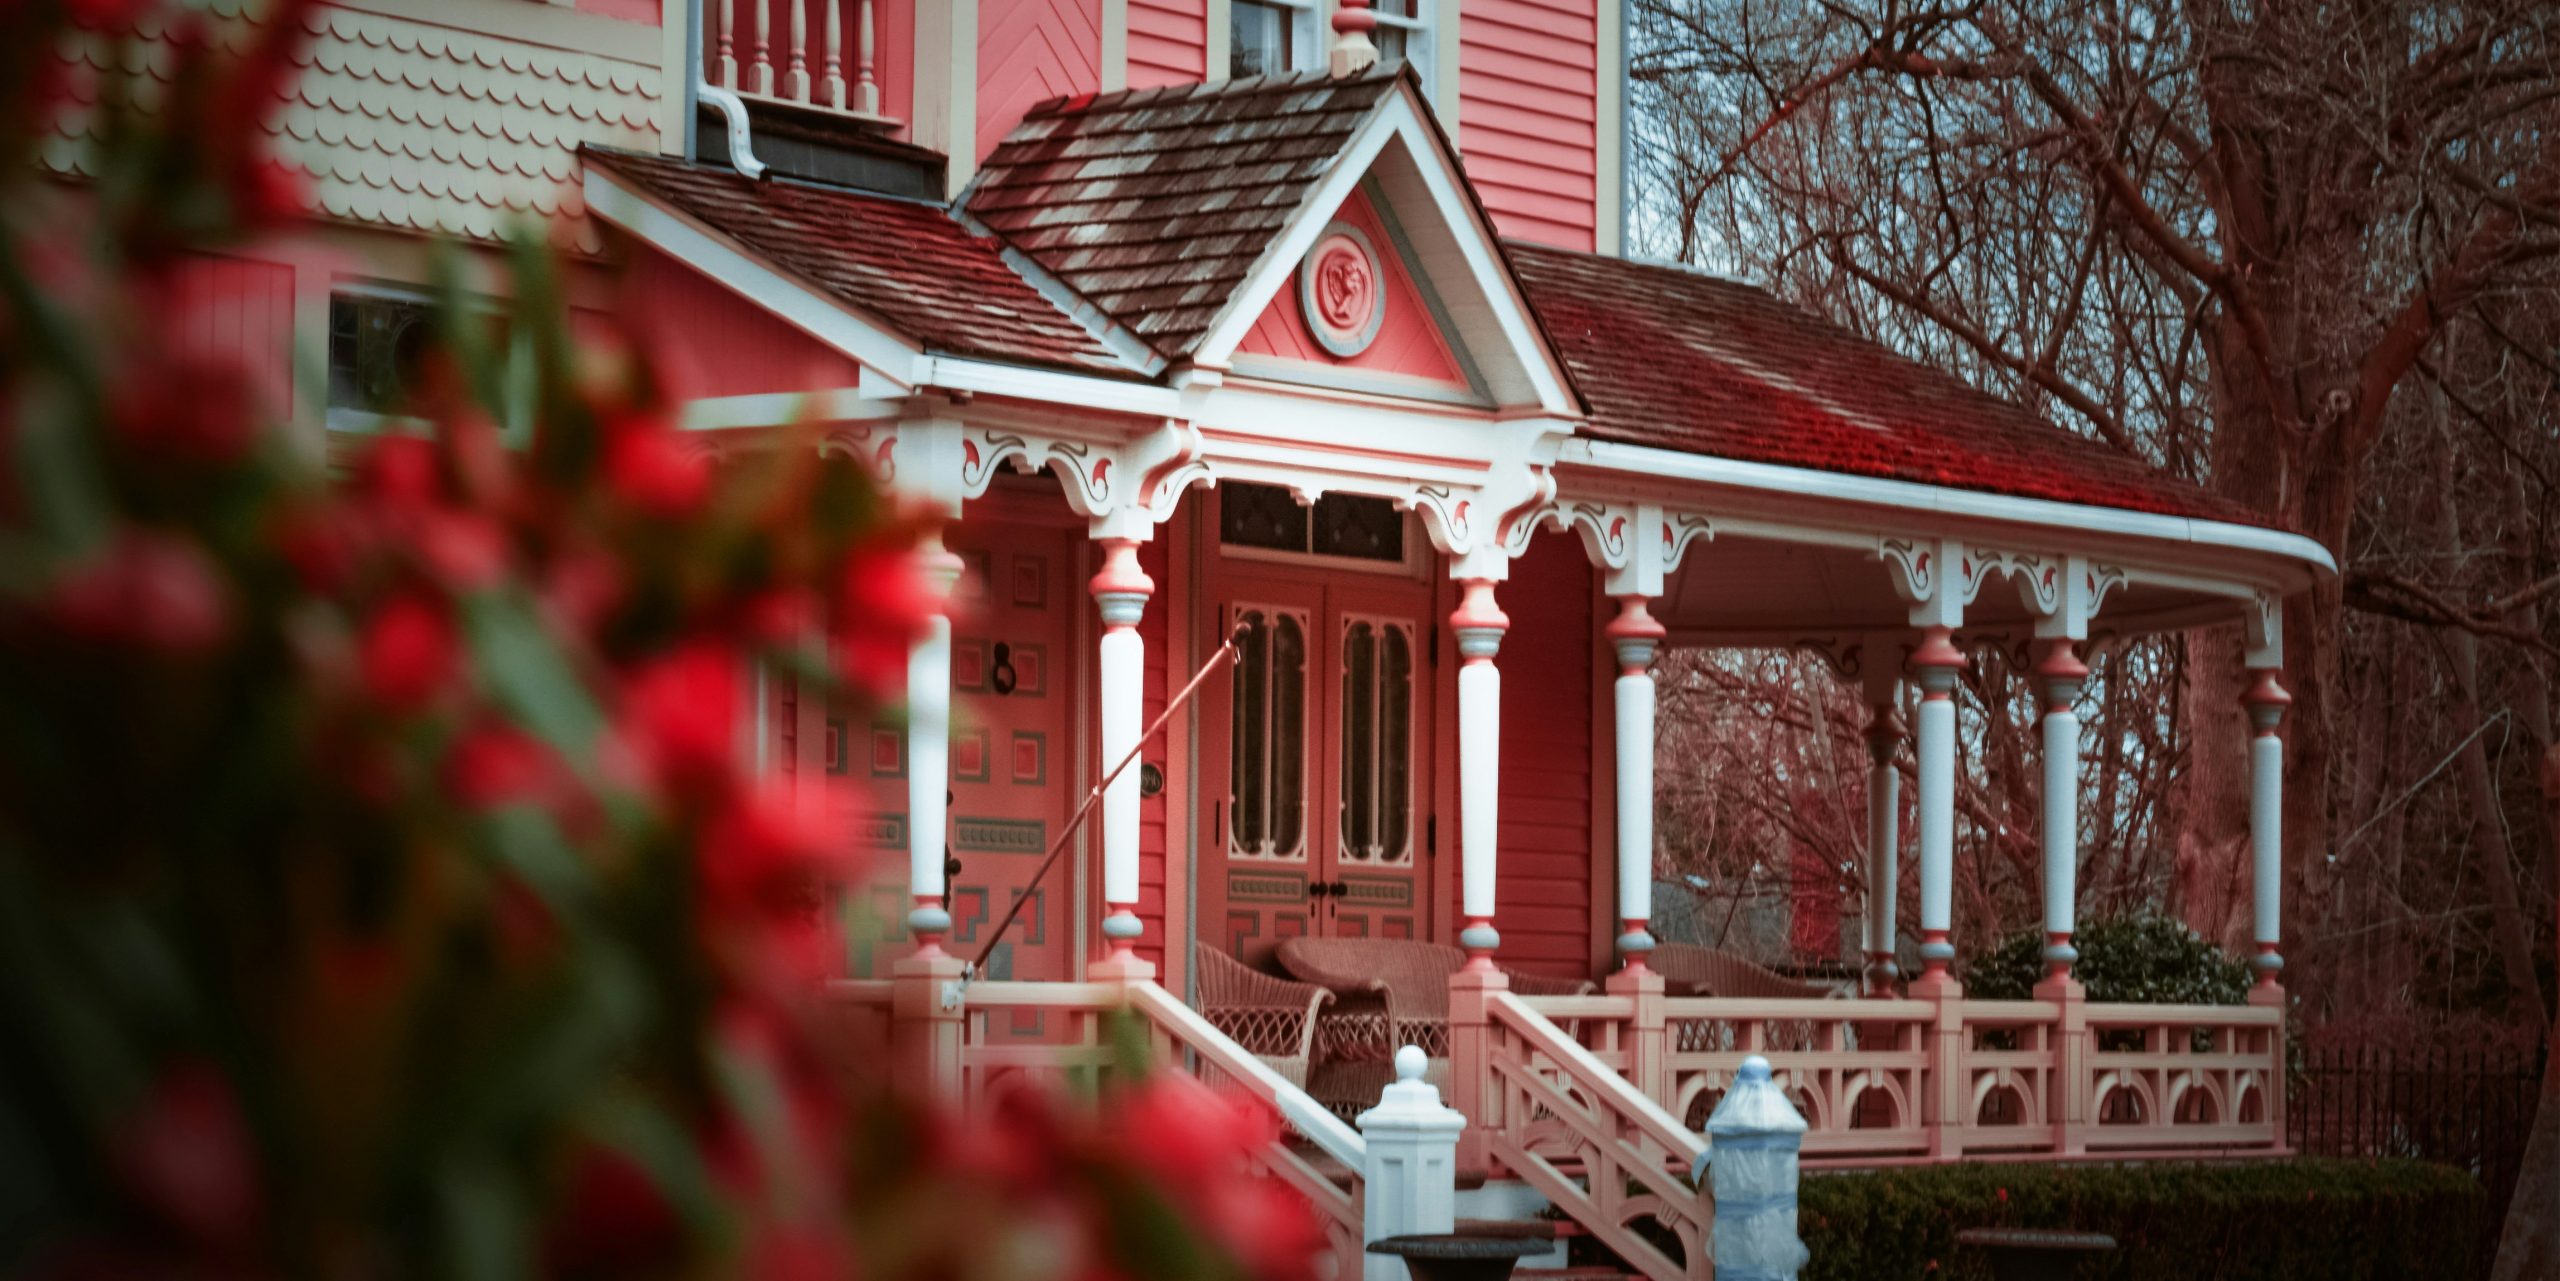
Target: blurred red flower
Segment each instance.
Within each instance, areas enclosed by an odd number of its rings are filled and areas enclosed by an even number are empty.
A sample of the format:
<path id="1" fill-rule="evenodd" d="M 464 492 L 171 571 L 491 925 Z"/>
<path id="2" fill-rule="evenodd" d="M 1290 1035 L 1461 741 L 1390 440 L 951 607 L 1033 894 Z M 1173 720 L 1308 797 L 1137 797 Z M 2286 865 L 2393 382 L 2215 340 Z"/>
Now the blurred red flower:
<path id="1" fill-rule="evenodd" d="M 398 594 L 375 611 L 364 627 L 359 644 L 359 674 L 367 695 L 382 708 L 399 714 L 418 710 L 456 679 L 459 667 L 458 637 L 448 605 L 423 593 L 411 591 Z"/>
<path id="2" fill-rule="evenodd" d="M 117 534 L 98 554 L 55 583 L 49 614 L 52 622 L 68 636 L 93 643 L 176 656 L 198 655 L 220 643 L 230 627 L 230 608 L 225 589 L 211 561 L 197 544 L 171 535 L 131 527 Z"/>

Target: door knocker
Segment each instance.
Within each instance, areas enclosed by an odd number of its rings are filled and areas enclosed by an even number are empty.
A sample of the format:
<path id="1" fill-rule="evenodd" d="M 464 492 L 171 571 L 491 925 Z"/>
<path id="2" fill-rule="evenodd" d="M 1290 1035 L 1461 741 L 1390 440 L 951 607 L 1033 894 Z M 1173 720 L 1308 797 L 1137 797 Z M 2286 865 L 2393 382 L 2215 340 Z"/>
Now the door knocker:
<path id="1" fill-rule="evenodd" d="M 993 647 L 993 665 L 989 673 L 989 687 L 998 696 L 1010 695 L 1018 685 L 1018 675 L 1011 661 L 1011 650 L 1009 644 L 1000 641 Z"/>

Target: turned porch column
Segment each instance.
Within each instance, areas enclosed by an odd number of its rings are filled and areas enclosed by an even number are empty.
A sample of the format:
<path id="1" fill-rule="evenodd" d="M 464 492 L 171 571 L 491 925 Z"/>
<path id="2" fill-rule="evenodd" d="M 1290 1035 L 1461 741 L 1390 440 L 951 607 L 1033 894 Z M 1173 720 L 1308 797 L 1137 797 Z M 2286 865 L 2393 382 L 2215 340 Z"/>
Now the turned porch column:
<path id="1" fill-rule="evenodd" d="M 2280 1003 L 2281 876 L 2282 794 L 2283 743 L 2277 732 L 2292 699 L 2279 682 L 2280 668 L 2253 667 L 2253 681 L 2241 700 L 2254 730 L 2250 753 L 2250 833 L 2253 897 L 2253 931 L 2257 954 L 2252 963 L 2258 978 L 2251 999 Z"/>
<path id="2" fill-rule="evenodd" d="M 1870 641 L 1862 658 L 1871 719 L 1864 736 L 1870 761 L 1867 776 L 1867 909 L 1863 932 L 1866 989 L 1870 995 L 1890 995 L 1897 981 L 1900 803 L 1900 778 L 1896 758 L 1906 735 L 1899 709 L 1901 683 L 1894 666 L 1885 662 L 1886 646 Z"/>
<path id="3" fill-rule="evenodd" d="M 2068 976 L 2078 956 L 2072 944 L 2075 926 L 2077 831 L 2080 767 L 2080 724 L 2074 708 L 2089 671 L 2077 656 L 2072 640 L 2049 641 L 2035 671 L 2043 698 L 2044 803 L 2042 833 L 2044 919 L 2046 942 L 2043 956 L 2049 977 Z"/>
<path id="4" fill-rule="evenodd" d="M 1930 627 L 1910 661 L 1912 677 L 1922 691 L 1916 726 L 1918 829 L 1920 852 L 1920 913 L 1922 974 L 1916 983 L 1935 986 L 1953 983 L 1949 968 L 1955 954 L 1951 939 L 1952 875 L 1955 817 L 1956 714 L 1953 695 L 1966 660 L 1953 644 L 1949 627 Z"/>
<path id="5" fill-rule="evenodd" d="M 1104 629 L 1099 641 L 1099 711 L 1102 771 L 1110 770 L 1137 745 L 1144 729 L 1144 643 L 1137 629 L 1155 585 L 1138 564 L 1136 538 L 1103 537 L 1103 566 L 1089 583 Z M 1126 770 L 1105 791 L 1102 801 L 1102 896 L 1106 913 L 1100 925 L 1114 963 L 1131 963 L 1142 926 L 1134 911 L 1140 888 L 1139 847 L 1140 771 Z"/>
<path id="6" fill-rule="evenodd" d="M 925 633 L 911 647 L 907 673 L 908 707 L 907 740 L 910 878 L 913 907 L 907 920 L 921 955 L 941 955 L 941 938 L 952 926 L 946 906 L 947 806 L 950 749 L 952 626 L 946 609 L 963 568 L 960 558 L 945 548 L 939 527 L 930 527 L 919 539 L 917 553 L 923 574 L 945 604 L 927 621 Z"/>
<path id="7" fill-rule="evenodd" d="M 1650 665 L 1666 631 L 1651 615 L 1644 595 L 1621 596 L 1619 613 L 1606 629 L 1620 669 L 1613 688 L 1615 720 L 1617 899 L 1622 931 L 1616 942 L 1626 970 L 1643 971 L 1655 941 L 1649 931 L 1653 861 L 1654 745 L 1657 695 Z"/>
<path id="8" fill-rule="evenodd" d="M 1449 620 L 1462 663 L 1458 676 L 1463 927 L 1458 940 L 1469 956 L 1467 969 L 1484 973 L 1494 968 L 1491 957 L 1500 940 L 1492 922 L 1496 911 L 1501 680 L 1495 659 L 1509 622 L 1495 602 L 1495 581 L 1488 575 L 1462 578 L 1462 598 Z"/>

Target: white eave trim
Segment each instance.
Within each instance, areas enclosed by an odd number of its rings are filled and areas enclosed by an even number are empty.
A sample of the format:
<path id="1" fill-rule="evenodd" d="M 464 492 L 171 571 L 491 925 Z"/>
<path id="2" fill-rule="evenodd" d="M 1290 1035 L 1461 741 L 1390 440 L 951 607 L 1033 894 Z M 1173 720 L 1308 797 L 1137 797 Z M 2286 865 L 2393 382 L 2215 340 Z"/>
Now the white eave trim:
<path id="1" fill-rule="evenodd" d="M 1656 479 L 1717 485 L 1800 498 L 1804 496 L 1960 518 L 2199 547 L 2295 562 L 2317 575 L 2335 576 L 2337 565 L 2325 546 L 2301 535 L 2231 523 L 1996 494 L 1717 457 L 1580 437 L 1564 443 L 1558 462 Z"/>
<path id="2" fill-rule="evenodd" d="M 873 320 L 766 264 L 760 257 L 683 215 L 668 209 L 611 174 L 606 163 L 583 165 L 582 193 L 587 208 L 647 244 L 735 292 L 747 302 L 768 311 L 893 382 L 901 392 L 919 384 L 918 371 L 929 363 L 922 349 Z"/>

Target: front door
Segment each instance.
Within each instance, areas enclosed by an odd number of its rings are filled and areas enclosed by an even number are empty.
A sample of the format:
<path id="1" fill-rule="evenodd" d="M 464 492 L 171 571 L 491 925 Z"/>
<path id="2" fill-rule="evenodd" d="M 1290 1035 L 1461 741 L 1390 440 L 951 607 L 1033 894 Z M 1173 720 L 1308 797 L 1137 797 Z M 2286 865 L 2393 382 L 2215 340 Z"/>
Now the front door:
<path id="1" fill-rule="evenodd" d="M 953 642 L 947 828 L 949 951 L 973 962 L 993 939 L 984 977 L 1061 982 L 1074 977 L 1077 900 L 1075 859 L 1062 860 L 1043 884 L 1031 880 L 1075 800 L 1075 619 L 1083 597 L 1076 577 L 1087 540 L 1053 496 L 1002 483 L 944 535 L 962 561 Z M 890 708 L 871 720 L 854 720 L 839 708 L 827 726 L 829 771 L 857 778 L 861 840 L 879 851 L 877 873 L 849 924 L 851 969 L 857 975 L 886 976 L 890 960 L 907 952 L 906 728 Z M 1037 1011 L 994 1035 L 1038 1034 Z M 998 941 L 994 929 L 1017 900 L 1028 898 L 1019 917 Z"/>
<path id="2" fill-rule="evenodd" d="M 1428 935 L 1427 886 L 1429 583 L 1386 564 L 1346 564 L 1344 555 L 1292 557 L 1232 542 L 1237 521 L 1228 519 L 1229 540 L 1215 554 L 1212 636 L 1240 633 L 1239 659 L 1228 680 L 1214 683 L 1203 702 L 1204 850 L 1204 936 L 1251 963 L 1265 963 L 1279 941 L 1296 936 L 1415 938 Z"/>

